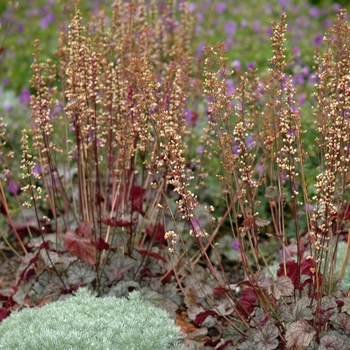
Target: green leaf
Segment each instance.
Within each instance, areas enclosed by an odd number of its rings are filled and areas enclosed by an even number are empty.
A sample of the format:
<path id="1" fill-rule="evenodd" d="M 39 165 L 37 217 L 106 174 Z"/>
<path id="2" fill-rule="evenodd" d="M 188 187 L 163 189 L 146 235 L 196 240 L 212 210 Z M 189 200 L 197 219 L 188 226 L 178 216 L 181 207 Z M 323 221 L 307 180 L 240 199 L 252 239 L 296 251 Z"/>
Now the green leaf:
<path id="1" fill-rule="evenodd" d="M 119 281 L 125 273 L 134 267 L 137 263 L 137 261 L 133 259 L 126 256 L 119 256 L 111 262 L 109 270 L 110 270 L 109 276 L 109 280 L 112 281 Z"/>
<path id="2" fill-rule="evenodd" d="M 317 331 L 311 328 L 307 321 L 303 320 L 299 320 L 292 323 L 288 329 L 285 336 L 287 343 L 287 348 L 293 349 L 294 348 L 302 350 L 306 348 L 310 343 Z"/>
<path id="3" fill-rule="evenodd" d="M 330 320 L 335 329 L 343 333 L 350 335 L 350 316 L 345 313 L 336 313 L 331 316 Z"/>
<path id="4" fill-rule="evenodd" d="M 293 316 L 293 320 L 297 320 L 301 319 L 306 320 L 312 320 L 314 317 L 313 313 L 313 309 L 310 306 L 310 299 L 307 297 L 302 297 L 302 298 L 298 300 L 292 312 Z"/>
<path id="5" fill-rule="evenodd" d="M 277 200 L 279 198 L 279 194 L 278 190 L 276 186 L 270 186 L 266 188 L 265 193 L 265 197 L 272 200 Z"/>
<path id="6" fill-rule="evenodd" d="M 239 350 L 251 350 L 256 348 L 254 347 L 256 347 L 254 342 L 249 340 L 247 340 L 238 347 Z"/>
<path id="7" fill-rule="evenodd" d="M 277 280 L 273 282 L 272 287 L 272 293 L 276 300 L 279 300 L 281 296 L 290 296 L 293 294 L 294 288 L 292 281 L 288 276 L 282 276 L 277 278 Z"/>
<path id="8" fill-rule="evenodd" d="M 153 290 L 152 290 L 148 287 L 143 287 L 140 291 L 141 294 L 144 300 L 147 301 L 153 305 L 168 312 L 168 314 L 173 317 L 171 318 L 176 318 L 176 310 L 178 309 L 178 305 L 171 300 L 166 298 L 164 295 Z"/>
<path id="9" fill-rule="evenodd" d="M 91 283 L 92 281 L 96 279 L 96 273 L 91 267 L 80 261 L 78 261 L 71 265 L 67 272 L 68 278 L 68 282 L 72 285 L 78 285 L 87 283 Z"/>
<path id="10" fill-rule="evenodd" d="M 349 336 L 338 333 L 339 332 L 331 331 L 333 332 L 329 332 L 321 338 L 320 343 L 318 350 L 349 350 L 350 348 L 350 341 Z"/>
<path id="11" fill-rule="evenodd" d="M 256 330 L 253 332 L 253 340 L 255 344 L 254 350 L 273 350 L 277 348 L 279 344 L 279 342 L 277 338 L 279 334 L 278 328 L 274 325 L 272 324 L 268 324 L 262 328 L 260 332 L 260 330 Z"/>
<path id="12" fill-rule="evenodd" d="M 111 287 L 108 293 L 108 296 L 114 296 L 117 298 L 119 298 L 125 296 L 133 289 L 139 289 L 140 287 L 139 283 L 135 281 L 128 281 L 120 280 L 115 286 Z"/>
<path id="13" fill-rule="evenodd" d="M 346 297 L 343 301 L 344 301 L 344 305 L 342 307 L 342 312 L 345 312 L 350 315 L 350 297 Z"/>
<path id="14" fill-rule="evenodd" d="M 258 227 L 262 227 L 267 226 L 270 224 L 270 221 L 261 219 L 262 218 L 257 217 L 255 221 L 255 222 Z"/>
<path id="15" fill-rule="evenodd" d="M 243 333 L 244 331 L 243 327 L 239 324 L 235 326 L 237 327 L 229 326 L 225 327 L 225 328 L 222 335 L 223 339 L 228 340 L 232 340 L 234 345 L 236 345 L 243 337 L 242 333 L 237 330 L 241 328 Z"/>

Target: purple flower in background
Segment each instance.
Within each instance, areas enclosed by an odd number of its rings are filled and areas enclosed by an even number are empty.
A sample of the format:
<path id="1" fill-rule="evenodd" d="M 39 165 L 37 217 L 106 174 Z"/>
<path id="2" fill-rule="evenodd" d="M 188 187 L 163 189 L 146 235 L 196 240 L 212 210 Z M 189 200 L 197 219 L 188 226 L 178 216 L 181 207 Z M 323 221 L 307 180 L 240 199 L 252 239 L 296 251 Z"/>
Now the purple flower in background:
<path id="1" fill-rule="evenodd" d="M 261 30 L 261 21 L 259 20 L 255 20 L 253 23 L 253 29 L 255 33 L 255 34 L 259 34 Z"/>
<path id="2" fill-rule="evenodd" d="M 246 66 L 247 70 L 254 70 L 256 67 L 256 65 L 254 61 L 249 61 L 251 62 L 248 62 Z"/>
<path id="3" fill-rule="evenodd" d="M 241 22 L 241 26 L 242 28 L 246 28 L 248 25 L 248 24 L 247 20 L 242 20 Z"/>
<path id="4" fill-rule="evenodd" d="M 273 35 L 273 31 L 272 27 L 267 27 L 265 31 L 266 35 L 270 37 Z"/>
<path id="5" fill-rule="evenodd" d="M 270 5 L 265 5 L 264 10 L 265 14 L 270 15 L 272 14 L 272 6 Z"/>
<path id="6" fill-rule="evenodd" d="M 226 20 L 225 27 L 225 31 L 228 36 L 229 36 L 233 35 L 236 31 L 237 30 L 237 26 L 236 22 L 232 20 L 228 20 L 227 22 Z"/>
<path id="7" fill-rule="evenodd" d="M 329 19 L 327 19 L 323 21 L 323 26 L 325 29 L 329 29 L 331 27 L 332 23 Z"/>
<path id="8" fill-rule="evenodd" d="M 234 83 L 232 79 L 227 79 L 226 83 L 227 95 L 230 96 L 235 92 L 235 88 Z"/>
<path id="9" fill-rule="evenodd" d="M 335 3 L 334 2 L 333 7 L 334 12 L 337 12 L 342 9 L 342 6 L 340 5 L 341 4 Z"/>
<path id="10" fill-rule="evenodd" d="M 202 155 L 204 150 L 204 147 L 202 146 L 198 146 L 200 147 L 197 147 L 196 151 L 198 155 Z"/>
<path id="11" fill-rule="evenodd" d="M 302 73 L 306 76 L 309 74 L 310 70 L 308 66 L 304 66 L 301 70 Z"/>
<path id="12" fill-rule="evenodd" d="M 44 29 L 48 27 L 48 25 L 49 25 L 55 21 L 55 14 L 53 13 L 48 13 L 46 16 L 41 19 L 40 25 L 42 29 Z"/>
<path id="13" fill-rule="evenodd" d="M 256 146 L 256 142 L 254 136 L 251 135 L 249 136 L 245 139 L 245 143 L 248 148 L 250 149 L 255 147 Z"/>
<path id="14" fill-rule="evenodd" d="M 52 116 L 55 117 L 62 111 L 63 111 L 63 107 L 62 104 L 58 104 L 52 111 Z"/>
<path id="15" fill-rule="evenodd" d="M 196 5 L 191 3 L 190 3 L 188 7 L 188 11 L 192 13 L 195 12 L 196 8 Z"/>
<path id="16" fill-rule="evenodd" d="M 221 15 L 222 14 L 225 12 L 226 8 L 226 3 L 224 2 L 220 2 L 216 3 L 215 7 L 217 14 Z"/>
<path id="17" fill-rule="evenodd" d="M 231 65 L 236 72 L 241 70 L 242 66 L 240 61 L 238 60 L 234 60 L 231 64 Z"/>
<path id="18" fill-rule="evenodd" d="M 314 206 L 310 204 L 305 204 L 304 206 L 304 210 L 307 212 L 312 212 L 314 208 Z"/>
<path id="19" fill-rule="evenodd" d="M 286 181 L 287 179 L 287 175 L 285 173 L 281 172 L 280 175 L 280 179 L 282 186 Z"/>
<path id="20" fill-rule="evenodd" d="M 232 248 L 235 250 L 240 251 L 240 242 L 237 240 L 233 240 L 232 243 Z"/>
<path id="21" fill-rule="evenodd" d="M 300 95 L 298 98 L 298 104 L 301 105 L 305 103 L 306 99 L 305 95 Z"/>
<path id="22" fill-rule="evenodd" d="M 302 73 L 297 73 L 296 75 L 295 73 L 294 79 L 296 83 L 301 85 L 304 84 L 305 81 L 304 76 Z"/>
<path id="23" fill-rule="evenodd" d="M 313 74 L 309 76 L 308 79 L 308 84 L 310 84 L 312 86 L 314 86 L 317 82 L 318 84 L 319 80 L 317 76 L 318 75 Z"/>
<path id="24" fill-rule="evenodd" d="M 24 25 L 21 23 L 20 22 L 17 26 L 17 30 L 20 32 L 23 32 L 24 28 Z"/>
<path id="25" fill-rule="evenodd" d="M 199 116 L 197 112 L 186 109 L 185 108 L 184 114 L 184 118 L 185 118 L 187 122 L 190 127 L 194 127 Z"/>
<path id="26" fill-rule="evenodd" d="M 294 46 L 296 47 L 293 47 L 293 54 L 296 55 L 300 55 L 300 48 L 298 46 Z"/>
<path id="27" fill-rule="evenodd" d="M 313 40 L 313 42 L 314 46 L 318 46 L 322 43 L 323 39 L 323 36 L 321 35 L 316 35 Z"/>
<path id="28" fill-rule="evenodd" d="M 9 193 L 13 194 L 11 195 L 16 195 L 20 192 L 21 188 L 19 183 L 15 181 L 10 181 L 8 185 L 8 189 Z"/>
<path id="29" fill-rule="evenodd" d="M 279 3 L 280 1 L 280 6 L 283 8 L 285 8 L 289 5 L 288 0 L 280 0 Z"/>
<path id="30" fill-rule="evenodd" d="M 34 166 L 33 171 L 33 175 L 35 176 L 39 176 L 41 172 L 41 168 L 39 164 L 36 163 Z"/>
<path id="31" fill-rule="evenodd" d="M 233 146 L 233 150 L 232 148 L 233 154 L 238 155 L 242 154 L 241 153 L 241 152 L 238 145 L 234 145 L 236 146 Z"/>
<path id="32" fill-rule="evenodd" d="M 197 51 L 197 57 L 199 58 L 203 56 L 203 50 L 205 46 L 205 42 L 201 41 L 198 46 Z"/>
<path id="33" fill-rule="evenodd" d="M 28 105 L 30 101 L 30 90 L 28 88 L 24 88 L 21 92 L 19 96 L 19 103 L 21 104 Z"/>
<path id="34" fill-rule="evenodd" d="M 201 32 L 203 28 L 201 27 L 203 26 L 197 25 L 195 28 L 195 33 L 197 34 Z"/>
<path id="35" fill-rule="evenodd" d="M 31 10 L 27 10 L 25 13 L 25 16 L 28 17 L 34 17 L 38 15 L 39 15 L 39 10 L 37 9 L 29 9 Z"/>
<path id="36" fill-rule="evenodd" d="M 311 7 L 310 11 L 309 12 L 311 17 L 316 18 L 318 18 L 320 15 L 320 11 L 318 7 Z"/>
<path id="37" fill-rule="evenodd" d="M 202 22 L 204 18 L 203 13 L 199 12 L 198 12 L 196 16 L 198 22 Z"/>
<path id="38" fill-rule="evenodd" d="M 260 178 L 263 177 L 264 173 L 264 166 L 260 164 L 258 164 L 257 163 L 256 168 L 258 172 L 258 174 Z"/>
<path id="39" fill-rule="evenodd" d="M 11 112 L 12 108 L 12 107 L 9 103 L 5 102 L 4 105 L 4 107 L 7 112 Z"/>
<path id="40" fill-rule="evenodd" d="M 4 86 L 8 85 L 9 81 L 10 80 L 6 77 L 2 79 L 2 83 Z"/>

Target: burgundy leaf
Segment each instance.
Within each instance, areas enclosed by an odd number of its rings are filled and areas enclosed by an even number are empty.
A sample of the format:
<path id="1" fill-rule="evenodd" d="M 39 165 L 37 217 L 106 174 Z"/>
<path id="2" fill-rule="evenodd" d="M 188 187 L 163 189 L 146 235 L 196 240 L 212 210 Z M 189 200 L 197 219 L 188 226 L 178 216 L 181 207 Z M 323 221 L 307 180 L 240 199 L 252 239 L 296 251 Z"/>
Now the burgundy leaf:
<path id="1" fill-rule="evenodd" d="M 40 234 L 41 232 L 37 225 L 37 222 L 32 219 L 27 219 L 27 221 L 26 223 L 20 222 L 14 222 L 14 227 L 16 230 L 19 236 L 22 238 L 26 237 L 27 234 L 28 236 L 28 232 L 31 232 L 33 234 Z M 34 223 L 35 225 L 35 226 L 33 225 Z"/>
<path id="2" fill-rule="evenodd" d="M 223 295 L 229 292 L 230 291 L 220 286 L 216 286 L 214 289 L 214 294 L 217 295 Z"/>
<path id="3" fill-rule="evenodd" d="M 26 273 L 29 268 L 31 268 L 32 264 L 34 264 L 38 261 L 39 257 L 40 249 L 42 248 L 38 247 L 40 248 L 34 253 L 32 253 L 26 254 L 21 265 L 20 264 L 19 273 L 20 271 L 19 276 L 17 283 L 24 279 L 26 280 Z M 48 242 L 44 242 L 43 244 L 47 243 Z"/>
<path id="4" fill-rule="evenodd" d="M 137 252 L 143 256 L 149 256 L 159 260 L 161 260 L 165 262 L 166 262 L 166 259 L 162 256 L 159 254 L 148 250 L 138 249 L 135 248 Z"/>
<path id="5" fill-rule="evenodd" d="M 256 290 L 254 290 L 250 288 L 245 288 L 247 289 L 243 289 L 241 294 L 243 299 L 251 303 L 255 303 L 257 299 L 257 295 L 255 291 Z"/>
<path id="6" fill-rule="evenodd" d="M 81 223 L 76 231 L 77 234 L 84 238 L 91 239 L 92 239 L 92 233 L 93 223 L 89 222 L 85 222 Z"/>
<path id="7" fill-rule="evenodd" d="M 115 227 L 123 227 L 132 226 L 133 223 L 130 221 L 122 220 L 118 220 L 115 218 L 102 218 L 100 221 L 108 226 Z"/>
<path id="8" fill-rule="evenodd" d="M 195 316 L 194 323 L 197 327 L 201 325 L 206 319 L 209 315 L 217 317 L 218 315 L 215 311 L 211 310 L 208 310 L 201 312 Z"/>
<path id="9" fill-rule="evenodd" d="M 307 321 L 303 320 L 299 320 L 292 323 L 287 330 L 286 334 L 287 348 L 290 349 L 305 349 L 310 343 L 313 337 L 317 331 L 310 327 Z"/>
<path id="10" fill-rule="evenodd" d="M 246 216 L 248 217 L 244 219 L 242 223 L 244 227 L 248 227 L 248 228 L 252 226 L 255 222 L 255 218 L 252 216 Z"/>
<path id="11" fill-rule="evenodd" d="M 34 275 L 35 275 L 35 269 L 33 268 L 29 268 L 31 269 L 28 269 L 26 274 L 25 277 L 26 281 L 29 282 L 30 277 Z"/>
<path id="12" fill-rule="evenodd" d="M 136 185 L 134 184 L 132 188 L 130 196 L 131 196 L 132 204 L 132 210 L 134 211 L 138 211 L 142 216 L 143 214 L 144 217 L 145 213 L 143 210 L 143 202 L 146 191 L 146 190 L 141 187 L 142 186 Z"/>
<path id="13" fill-rule="evenodd" d="M 70 229 L 64 236 L 64 245 L 67 250 L 74 253 L 77 257 L 84 261 L 88 265 L 94 265 L 96 262 L 96 248 L 91 239 L 89 239 L 82 237 Z"/>
<path id="14" fill-rule="evenodd" d="M 243 316 L 247 316 L 251 314 L 255 308 L 255 304 L 257 299 L 257 295 L 255 291 L 251 288 L 247 288 L 242 291 L 242 297 L 238 299 L 238 303 L 237 304 L 238 310 Z"/>
<path id="15" fill-rule="evenodd" d="M 309 259 L 303 258 L 301 262 L 301 274 L 303 275 L 307 275 L 311 277 L 314 275 L 314 270 L 316 267 L 316 263 L 314 259 L 312 258 L 307 258 Z"/>
<path id="16" fill-rule="evenodd" d="M 99 237 L 97 241 L 93 242 L 93 243 L 95 246 L 99 251 L 106 250 L 110 250 L 115 252 L 116 250 L 116 249 L 112 247 L 100 237 Z"/>
<path id="17" fill-rule="evenodd" d="M 233 346 L 233 341 L 231 340 L 226 340 L 223 344 L 216 348 L 216 350 L 223 350 L 228 346 Z"/>
<path id="18" fill-rule="evenodd" d="M 350 220 L 350 202 L 346 202 L 343 207 L 344 214 L 342 215 L 344 215 L 344 219 L 346 220 Z"/>
<path id="19" fill-rule="evenodd" d="M 297 262 L 293 260 L 290 260 L 285 263 L 286 270 L 286 274 L 291 280 L 295 288 L 299 288 L 300 284 L 300 277 L 298 271 L 298 266 Z M 285 276 L 284 263 L 280 263 L 279 268 L 277 271 L 277 276 L 280 277 Z"/>
<path id="20" fill-rule="evenodd" d="M 164 236 L 165 234 L 165 230 L 164 225 L 159 224 L 155 226 L 151 224 L 146 229 L 146 231 L 147 235 L 154 239 L 155 242 L 159 242 L 164 245 L 166 245 L 167 241 Z"/>
<path id="21" fill-rule="evenodd" d="M 153 273 L 152 272 L 148 267 L 144 267 L 144 268 L 140 270 L 140 275 L 143 277 L 153 277 Z"/>
<path id="22" fill-rule="evenodd" d="M 0 308 L 0 322 L 6 318 L 10 315 L 11 311 L 5 308 Z"/>

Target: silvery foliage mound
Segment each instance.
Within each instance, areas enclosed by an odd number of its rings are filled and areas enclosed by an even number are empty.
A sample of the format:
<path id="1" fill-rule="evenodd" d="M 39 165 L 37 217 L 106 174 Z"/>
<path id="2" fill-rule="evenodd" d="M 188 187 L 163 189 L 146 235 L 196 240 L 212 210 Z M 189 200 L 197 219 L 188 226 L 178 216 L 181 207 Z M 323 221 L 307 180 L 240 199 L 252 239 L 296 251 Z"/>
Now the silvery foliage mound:
<path id="1" fill-rule="evenodd" d="M 179 327 L 171 320 L 166 312 L 153 306 L 147 302 L 143 301 L 140 293 L 135 291 L 129 294 L 128 298 L 121 298 L 117 299 L 111 297 L 97 298 L 86 288 L 80 288 L 73 297 L 46 305 L 40 308 L 33 308 L 14 313 L 0 324 L 0 349 L 34 350 L 49 349 L 53 350 L 60 349 L 72 349 L 76 350 L 83 349 L 105 350 L 112 349 L 143 350 L 185 349 L 179 342 L 181 338 Z"/>

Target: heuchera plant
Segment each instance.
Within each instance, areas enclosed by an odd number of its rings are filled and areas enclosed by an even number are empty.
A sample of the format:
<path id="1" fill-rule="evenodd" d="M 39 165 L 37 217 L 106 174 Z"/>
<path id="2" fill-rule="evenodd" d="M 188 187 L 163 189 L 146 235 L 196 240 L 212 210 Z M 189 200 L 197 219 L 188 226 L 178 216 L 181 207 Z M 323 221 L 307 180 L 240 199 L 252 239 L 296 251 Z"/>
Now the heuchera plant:
<path id="1" fill-rule="evenodd" d="M 187 299 L 192 298 L 201 308 L 190 316 L 195 324 L 216 329 L 217 335 L 216 340 L 210 339 L 205 343 L 219 348 L 248 349 L 350 349 L 349 333 L 350 329 L 349 297 L 347 290 L 339 290 L 339 283 L 346 267 L 350 245 L 349 236 L 349 164 L 350 124 L 348 116 L 349 92 L 349 40 L 350 28 L 344 11 L 339 13 L 336 23 L 326 35 L 327 52 L 317 56 L 317 80 L 315 97 L 316 105 L 313 110 L 319 138 L 315 141 L 320 153 L 320 173 L 316 179 L 314 197 L 310 199 L 304 171 L 307 155 L 303 149 L 303 135 L 307 132 L 302 129 L 300 112 L 294 98 L 293 77 L 287 74 L 286 53 L 284 47 L 286 24 L 286 16 L 282 15 L 280 23 L 274 23 L 274 34 L 272 38 L 273 56 L 270 61 L 271 68 L 262 82 L 252 70 L 242 76 L 241 81 L 235 92 L 228 93 L 227 80 L 231 74 L 224 56 L 225 47 L 220 44 L 206 50 L 205 73 L 205 90 L 208 94 L 209 125 L 207 132 L 213 128 L 222 161 L 222 190 L 227 206 L 224 216 L 228 216 L 246 279 L 233 285 L 221 265 L 213 266 L 206 251 L 210 247 L 215 250 L 213 243 L 217 228 L 211 233 L 204 232 L 199 225 L 196 229 L 196 242 L 217 285 L 204 288 L 204 279 L 197 278 L 197 282 L 202 285 L 201 294 L 194 290 L 187 291 Z M 276 277 L 272 277 L 263 250 L 264 245 L 261 236 L 271 232 L 283 253 Z M 265 200 L 270 208 L 271 222 L 260 216 L 258 209 L 261 204 L 261 190 L 265 184 Z M 343 238 L 347 241 L 340 271 L 336 274 L 337 245 Z M 285 220 L 289 214 L 292 218 L 296 235 L 293 241 L 287 238 Z M 207 157 L 212 157 L 215 151 L 206 138 Z M 294 259 L 286 252 L 291 250 L 291 242 L 295 246 Z M 302 210 L 310 207 L 311 200 L 315 202 L 313 210 Z M 202 300 L 204 295 L 209 307 Z M 218 71 L 212 72 L 218 66 Z"/>
<path id="2" fill-rule="evenodd" d="M 21 209 L 22 218 L 16 216 L 9 205 L 3 190 L 5 183 L 1 180 L 1 199 L 3 212 L 25 255 L 19 270 L 14 294 L 8 301 L 6 308 L 43 303 L 49 297 L 54 300 L 84 285 L 89 285 L 100 294 L 108 294 L 114 286 L 114 294 L 120 296 L 135 288 L 143 290 L 143 295 L 174 314 L 180 303 L 176 284 L 167 285 L 174 275 L 166 241 L 175 242 L 176 232 L 166 235 L 169 214 L 164 210 L 177 199 L 168 197 L 169 187 L 183 193 L 187 174 L 181 153 L 185 136 L 188 132 L 184 111 L 187 98 L 194 83 L 190 81 L 191 64 L 190 41 L 192 30 L 192 20 L 186 4 L 181 5 L 179 9 L 170 5 L 158 6 L 154 3 L 146 7 L 145 2 L 123 4 L 115 1 L 110 25 L 106 26 L 106 15 L 102 9 L 85 28 L 81 14 L 77 11 L 68 29 L 62 28 L 56 61 L 41 62 L 39 40 L 35 45 L 32 85 L 34 93 L 31 98 L 32 124 L 30 131 L 23 130 L 21 142 L 22 148 L 20 196 L 14 189 L 9 169 L 16 164 L 10 160 L 6 145 L 6 124 L 1 124 L 3 171 L 7 173 L 9 183 Z M 165 288 L 164 293 L 156 291 Z"/>

